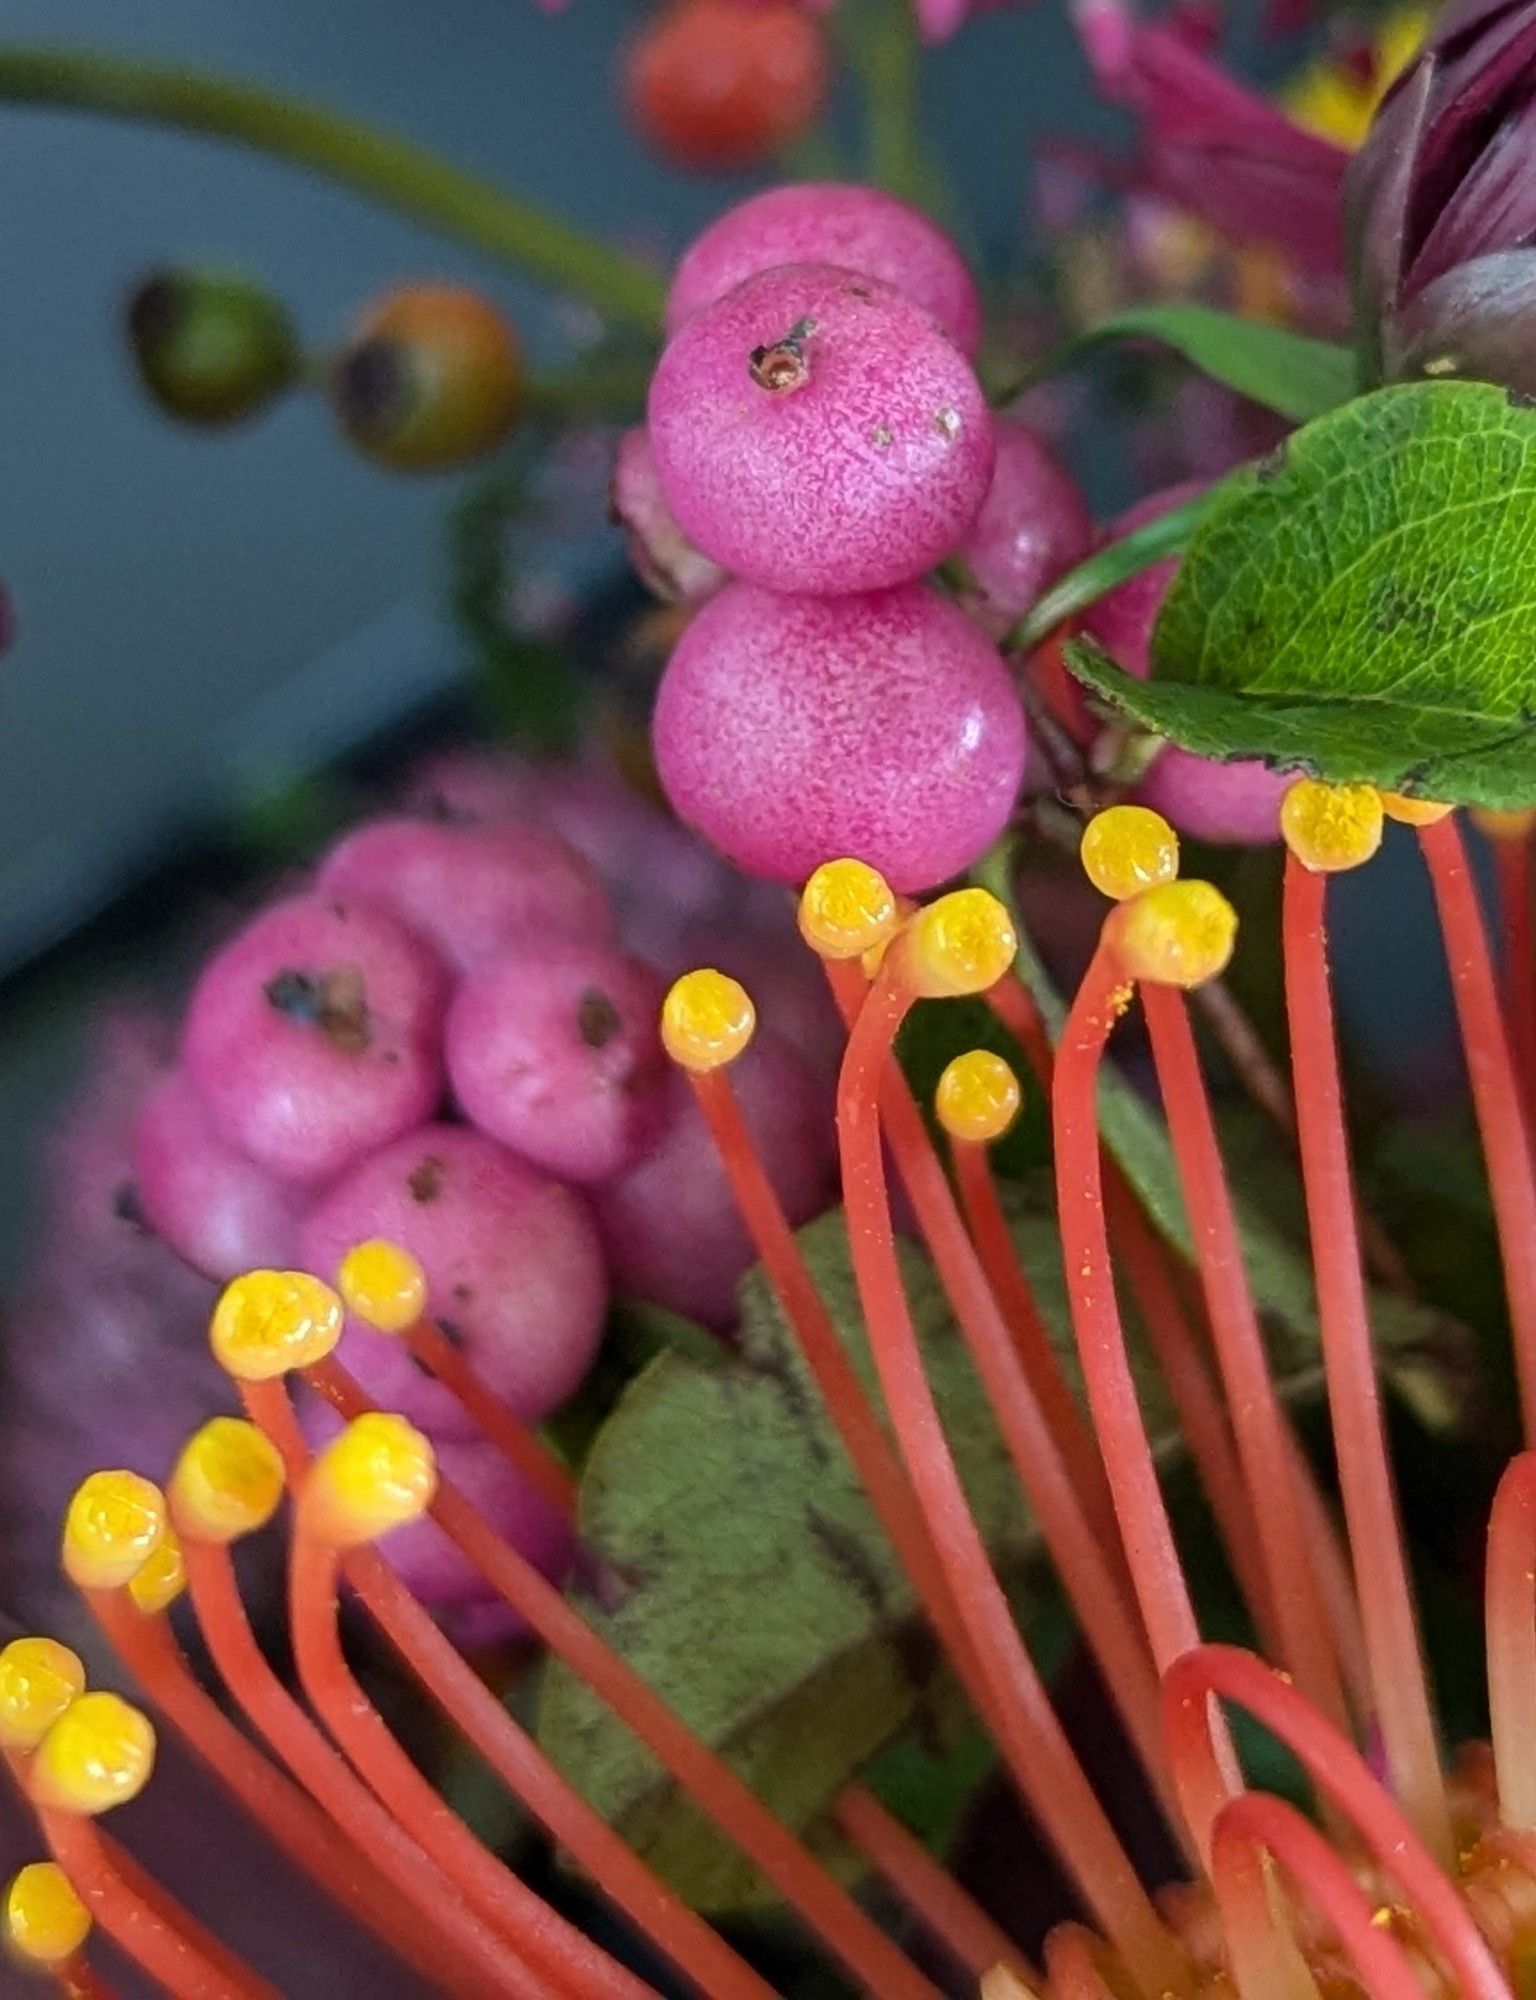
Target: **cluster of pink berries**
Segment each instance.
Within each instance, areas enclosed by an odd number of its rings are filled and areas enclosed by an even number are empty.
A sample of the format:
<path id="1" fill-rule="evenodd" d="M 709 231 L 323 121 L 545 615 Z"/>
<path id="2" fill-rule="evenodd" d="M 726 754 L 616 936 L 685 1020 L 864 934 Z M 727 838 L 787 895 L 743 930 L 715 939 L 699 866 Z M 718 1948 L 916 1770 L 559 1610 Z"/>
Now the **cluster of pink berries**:
<path id="1" fill-rule="evenodd" d="M 836 1020 L 792 943 L 793 913 L 774 892 L 751 894 L 702 846 L 600 764 L 534 768 L 456 756 L 420 773 L 400 812 L 360 825 L 211 957 L 192 991 L 173 1065 L 143 1064 L 127 1151 L 91 1174 L 91 1189 L 211 1282 L 259 1265 L 334 1274 L 352 1245 L 382 1237 L 406 1247 L 424 1267 L 442 1326 L 495 1396 L 534 1426 L 577 1390 L 595 1357 L 613 1294 L 650 1300 L 722 1328 L 734 1319 L 734 1286 L 754 1255 L 693 1098 L 659 1044 L 659 1014 L 668 978 L 706 952 L 782 999 L 798 1044 L 763 1033 L 740 1080 L 748 1119 L 783 1200 L 798 1222 L 817 1212 L 830 1193 L 831 1102 L 815 1051 L 830 1048 Z M 503 1535 L 552 1573 L 569 1558 L 569 1530 L 468 1425 L 459 1403 L 414 1366 L 404 1345 L 358 1323 L 345 1333 L 343 1358 L 374 1398 L 416 1422 Z M 433 1527 L 425 1523 L 392 1545 L 391 1556 L 465 1644 L 505 1633 L 508 1617 Z"/>

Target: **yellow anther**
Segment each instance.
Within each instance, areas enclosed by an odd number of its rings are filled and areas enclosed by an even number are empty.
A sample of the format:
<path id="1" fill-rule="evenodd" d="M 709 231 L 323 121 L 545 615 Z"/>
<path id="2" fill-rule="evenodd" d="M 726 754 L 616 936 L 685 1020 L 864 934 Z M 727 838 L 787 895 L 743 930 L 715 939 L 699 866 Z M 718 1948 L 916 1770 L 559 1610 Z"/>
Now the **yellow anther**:
<path id="1" fill-rule="evenodd" d="M 1293 855 L 1311 872 L 1337 872 L 1352 869 L 1368 861 L 1379 848 L 1383 831 L 1384 811 L 1382 795 L 1371 785 L 1333 785 L 1305 778 L 1292 785 L 1281 802 L 1280 821 L 1281 834 Z"/>
<path id="2" fill-rule="evenodd" d="M 1022 1091 L 1015 1071 L 1004 1058 L 990 1051 L 977 1049 L 955 1057 L 944 1069 L 935 1092 L 935 1107 L 940 1123 L 953 1138 L 982 1145 L 1001 1137 L 1013 1123 L 1022 1105 Z"/>
<path id="3" fill-rule="evenodd" d="M 180 1454 L 169 1487 L 174 1516 L 185 1534 L 199 1540 L 227 1544 L 262 1528 L 276 1511 L 285 1487 L 282 1458 L 266 1435 L 255 1424 L 223 1415 L 207 1422 L 190 1438 Z"/>
<path id="4" fill-rule="evenodd" d="M 181 1543 L 174 1529 L 168 1525 L 160 1544 L 127 1585 L 129 1597 L 141 1613 L 152 1615 L 168 1610 L 186 1588 L 186 1569 Z"/>
<path id="5" fill-rule="evenodd" d="M 385 1240 L 375 1239 L 355 1245 L 344 1257 L 338 1273 L 338 1288 L 349 1312 L 380 1331 L 391 1334 L 403 1333 L 422 1319 L 427 1303 L 427 1282 L 419 1260 L 401 1246 Z"/>
<path id="6" fill-rule="evenodd" d="M 7 1941 L 18 1958 L 39 1966 L 59 1966 L 71 1959 L 83 1948 L 92 1928 L 91 1914 L 62 1870 L 53 1862 L 36 1862 L 23 1867 L 11 1880 L 5 1892 L 4 1916 Z"/>
<path id="7" fill-rule="evenodd" d="M 166 1530 L 167 1515 L 164 1495 L 156 1484 L 127 1470 L 108 1470 L 89 1475 L 76 1490 L 66 1513 L 61 1546 L 62 1565 L 70 1580 L 83 1589 L 110 1590 L 126 1586 L 158 1548 Z"/>
<path id="8" fill-rule="evenodd" d="M 1523 840 L 1536 828 L 1536 807 L 1511 809 L 1473 808 L 1470 813 L 1474 823 L 1483 834 L 1492 840 Z"/>
<path id="9" fill-rule="evenodd" d="M 369 1541 L 419 1518 L 431 1504 L 437 1485 L 435 1454 L 429 1440 L 398 1415 L 375 1411 L 351 1422 L 315 1460 L 303 1500 L 312 1526 L 342 1548 Z"/>
<path id="10" fill-rule="evenodd" d="M 996 983 L 1012 965 L 1018 951 L 1016 931 L 1004 905 L 986 889 L 968 888 L 947 893 L 916 912 L 903 934 L 906 972 L 919 996 L 929 998 L 956 997 L 981 993 Z"/>
<path id="11" fill-rule="evenodd" d="M 664 1001 L 661 1020 L 661 1037 L 669 1055 L 680 1067 L 702 1075 L 736 1060 L 750 1044 L 756 1027 L 756 1010 L 746 990 L 735 980 L 715 969 L 698 969 L 675 980 Z"/>
<path id="12" fill-rule="evenodd" d="M 1379 796 L 1385 817 L 1395 822 L 1414 827 L 1434 824 L 1449 815 L 1455 809 L 1451 804 L 1412 797 L 1396 792 L 1382 791 Z"/>
<path id="13" fill-rule="evenodd" d="M 1219 975 L 1230 961 L 1235 942 L 1238 917 L 1228 900 L 1211 884 L 1197 880 L 1182 880 L 1159 885 L 1119 905 L 1108 917 L 1104 934 L 1125 972 L 1136 980 L 1191 988 Z"/>
<path id="14" fill-rule="evenodd" d="M 81 1694 L 48 1730 L 38 1747 L 28 1772 L 31 1795 L 39 1806 L 92 1816 L 128 1802 L 142 1790 L 152 1771 L 155 1753 L 155 1732 L 146 1715 L 114 1693 L 99 1691 Z"/>
<path id="15" fill-rule="evenodd" d="M 1176 878 L 1179 866 L 1179 842 L 1175 831 L 1161 815 L 1146 806 L 1117 805 L 1100 812 L 1085 825 L 1080 846 L 1080 860 L 1092 885 L 1111 900 L 1119 901 Z"/>
<path id="16" fill-rule="evenodd" d="M 267 1381 L 327 1358 L 339 1340 L 345 1318 L 340 1296 L 325 1282 L 305 1272 L 256 1270 L 236 1278 L 223 1290 L 210 1321 L 210 1344 L 218 1363 L 239 1380 Z"/>
<path id="17" fill-rule="evenodd" d="M 880 871 L 856 859 L 843 858 L 823 863 L 808 879 L 799 903 L 799 926 L 803 939 L 821 957 L 839 961 L 861 957 L 889 942 L 901 918 L 896 896 Z"/>
<path id="18" fill-rule="evenodd" d="M 46 1636 L 24 1636 L 11 1641 L 0 1652 L 0 1745 L 15 1751 L 32 1751 L 57 1719 L 85 1689 L 86 1675 L 83 1663 L 70 1648 Z"/>

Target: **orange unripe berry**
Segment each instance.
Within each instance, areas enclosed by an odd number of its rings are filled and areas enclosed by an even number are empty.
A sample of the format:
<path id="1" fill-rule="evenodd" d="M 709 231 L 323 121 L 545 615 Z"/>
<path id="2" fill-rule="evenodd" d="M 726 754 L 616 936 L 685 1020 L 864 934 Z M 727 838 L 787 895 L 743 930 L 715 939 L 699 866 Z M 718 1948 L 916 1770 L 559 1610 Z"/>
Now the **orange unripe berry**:
<path id="1" fill-rule="evenodd" d="M 44 1967 L 61 1966 L 78 1954 L 93 1928 L 89 1911 L 60 1867 L 51 1862 L 36 1862 L 23 1867 L 12 1879 L 5 1892 L 4 1917 L 6 1940 L 17 1958 Z"/>
<path id="2" fill-rule="evenodd" d="M 678 166 L 709 171 L 748 167 L 764 160 L 803 134 L 820 114 L 830 75 L 825 31 L 813 10 L 794 0 L 675 0 L 656 11 L 628 50 L 624 64 L 625 94 L 632 122 L 658 151 Z"/>
<path id="3" fill-rule="evenodd" d="M 1003 1136 L 1016 1119 L 1022 1104 L 1022 1094 L 1017 1074 L 1004 1058 L 990 1051 L 977 1049 L 953 1058 L 942 1073 L 935 1093 L 935 1110 L 941 1124 L 953 1139 L 984 1145 Z"/>
<path id="4" fill-rule="evenodd" d="M 29 1770 L 29 1793 L 42 1808 L 93 1816 L 130 1801 L 142 1790 L 153 1770 L 156 1742 L 153 1726 L 142 1712 L 114 1693 L 99 1691 L 81 1694 L 51 1726 L 38 1746 Z"/>
<path id="5" fill-rule="evenodd" d="M 228 1373 L 240 1380 L 267 1381 L 327 1358 L 340 1340 L 345 1314 L 340 1296 L 321 1280 L 306 1272 L 259 1270 L 240 1275 L 227 1286 L 217 1302 L 210 1323 L 210 1344 L 215 1357 Z"/>
<path id="6" fill-rule="evenodd" d="M 1013 964 L 1019 947 L 1015 927 L 1004 905 L 986 889 L 968 888 L 947 893 L 916 912 L 903 934 L 905 972 L 918 996 L 928 998 L 957 997 L 982 993 L 997 982 Z"/>
<path id="7" fill-rule="evenodd" d="M 1422 799 L 1384 790 L 1379 794 L 1384 815 L 1394 822 L 1414 827 L 1435 824 L 1456 809 L 1450 804 Z"/>
<path id="8" fill-rule="evenodd" d="M 809 878 L 800 898 L 798 918 L 802 938 L 821 958 L 837 961 L 859 958 L 887 944 L 901 919 L 898 900 L 881 872 L 856 859 L 844 858 L 823 863 Z"/>
<path id="9" fill-rule="evenodd" d="M 1230 960 L 1236 939 L 1237 917 L 1230 903 L 1213 885 L 1199 880 L 1180 880 L 1156 886 L 1118 905 L 1106 921 L 1104 936 L 1127 975 L 1133 979 L 1191 989 L 1220 974 Z"/>
<path id="10" fill-rule="evenodd" d="M 255 1424 L 223 1415 L 210 1420 L 191 1436 L 181 1453 L 170 1481 L 170 1497 L 177 1521 L 188 1537 L 226 1545 L 260 1529 L 272 1518 L 282 1498 L 285 1482 L 283 1461 L 268 1437 Z"/>
<path id="11" fill-rule="evenodd" d="M 66 1575 L 81 1589 L 112 1590 L 126 1586 L 161 1545 L 167 1526 L 166 1499 L 157 1485 L 127 1470 L 104 1470 L 90 1475 L 77 1487 L 66 1512 L 60 1554 Z"/>
<path id="12" fill-rule="evenodd" d="M 11 1751 L 32 1751 L 60 1715 L 84 1692 L 87 1678 L 82 1660 L 70 1648 L 46 1636 L 24 1636 L 11 1641 L 0 1651 L 0 1744 Z"/>
<path id="13" fill-rule="evenodd" d="M 379 1331 L 392 1334 L 404 1333 L 422 1318 L 427 1308 L 427 1282 L 419 1261 L 405 1248 L 379 1238 L 353 1246 L 341 1263 L 336 1284 L 349 1313 Z"/>
<path id="14" fill-rule="evenodd" d="M 490 302 L 469 288 L 450 285 L 414 285 L 389 295 L 366 312 L 336 361 L 331 374 L 331 400 L 349 440 L 372 459 L 396 471 L 435 470 L 463 465 L 492 451 L 509 433 L 523 400 L 523 369 L 518 341 L 510 325 Z"/>
<path id="15" fill-rule="evenodd" d="M 1536 828 L 1536 807 L 1511 809 L 1473 808 L 1470 813 L 1474 823 L 1482 833 L 1491 840 L 1523 840 Z"/>
<path id="16" fill-rule="evenodd" d="M 180 1596 L 187 1585 L 186 1568 L 181 1543 L 173 1527 L 168 1525 L 158 1546 L 127 1584 L 128 1595 L 137 1609 L 145 1615 L 154 1615 L 167 1610 Z"/>
<path id="17" fill-rule="evenodd" d="M 420 1518 L 431 1504 L 437 1485 L 435 1453 L 428 1439 L 400 1416 L 376 1411 L 353 1420 L 315 1460 L 302 1500 L 310 1524 L 339 1548 L 370 1541 Z"/>
<path id="18" fill-rule="evenodd" d="M 680 1067 L 701 1075 L 733 1062 L 748 1048 L 756 1028 L 755 1007 L 743 986 L 725 974 L 712 969 L 700 969 L 681 976 L 670 988 L 662 1008 L 661 1037 L 668 1054 Z"/>
<path id="19" fill-rule="evenodd" d="M 1080 843 L 1080 860 L 1092 885 L 1111 900 L 1120 901 L 1177 877 L 1179 865 L 1179 837 L 1166 819 L 1148 807 L 1120 804 L 1097 813 L 1085 826 Z"/>
<path id="20" fill-rule="evenodd" d="M 1383 835 L 1384 811 L 1382 795 L 1371 785 L 1331 785 L 1317 780 L 1301 779 L 1287 791 L 1280 810 L 1280 831 L 1291 853 L 1311 872 L 1342 872 L 1364 864 L 1376 854 Z"/>

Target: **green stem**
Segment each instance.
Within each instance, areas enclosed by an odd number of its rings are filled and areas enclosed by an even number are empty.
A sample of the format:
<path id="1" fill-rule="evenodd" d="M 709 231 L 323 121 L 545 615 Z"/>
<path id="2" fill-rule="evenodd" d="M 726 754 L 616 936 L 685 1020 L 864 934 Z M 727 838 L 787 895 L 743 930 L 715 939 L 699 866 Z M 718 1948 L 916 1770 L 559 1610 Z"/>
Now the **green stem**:
<path id="1" fill-rule="evenodd" d="M 1183 554 L 1211 507 L 1219 489 L 1215 487 L 1138 527 L 1067 572 L 1040 597 L 1030 611 L 1001 641 L 1004 652 L 1030 653 L 1061 624 L 1129 578 L 1172 555 Z"/>
<path id="2" fill-rule="evenodd" d="M 907 199 L 921 200 L 926 192 L 918 138 L 918 46 L 909 0 L 875 0 L 869 5 L 849 5 L 839 10 L 837 25 L 848 62 L 860 81 L 864 100 L 868 177 L 873 183 Z"/>
<path id="3" fill-rule="evenodd" d="M 0 100 L 79 109 L 175 127 L 258 149 L 334 180 L 590 303 L 606 316 L 655 333 L 661 326 L 664 284 L 649 268 L 602 242 L 442 160 L 425 148 L 316 105 L 186 71 L 128 59 L 62 51 L 0 47 Z"/>

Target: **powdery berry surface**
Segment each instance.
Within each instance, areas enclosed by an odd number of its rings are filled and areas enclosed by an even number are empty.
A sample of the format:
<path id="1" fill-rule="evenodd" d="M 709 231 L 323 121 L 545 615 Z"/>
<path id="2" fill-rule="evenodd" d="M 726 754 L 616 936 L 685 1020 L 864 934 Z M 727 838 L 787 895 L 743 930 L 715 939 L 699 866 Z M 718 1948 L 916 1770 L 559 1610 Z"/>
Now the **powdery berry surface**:
<path id="1" fill-rule="evenodd" d="M 1093 538 L 1092 516 L 1078 487 L 1030 427 L 1014 420 L 997 424 L 995 467 L 991 486 L 974 525 L 955 553 L 975 587 L 966 591 L 967 606 L 999 637 L 1028 611 L 1044 588 L 1089 553 Z"/>
<path id="2" fill-rule="evenodd" d="M 666 347 L 652 379 L 648 405 L 650 440 L 664 495 L 684 534 L 734 575 L 771 588 L 831 594 L 886 587 L 922 576 L 953 550 L 976 518 L 993 475 L 993 421 L 970 365 L 930 315 L 887 285 L 827 266 L 797 265 L 762 272 L 689 320 Z"/>
<path id="3" fill-rule="evenodd" d="M 284 1268 L 292 1261 L 303 1203 L 301 1190 L 260 1168 L 218 1138 L 196 1091 L 182 1071 L 172 1071 L 155 1087 L 143 1107 L 133 1133 L 131 1162 L 135 1189 L 146 1223 L 192 1267 L 210 1279 L 226 1282 L 242 1271 L 264 1267 Z"/>
<path id="4" fill-rule="evenodd" d="M 739 584 L 727 587 L 697 615 L 672 655 L 661 685 L 653 722 L 657 769 L 676 810 L 741 867 L 756 875 L 798 884 L 826 859 L 853 855 L 876 866 L 902 892 L 928 888 L 972 864 L 1003 829 L 1015 802 L 1024 769 L 1026 738 L 1021 705 L 1003 661 L 987 637 L 948 601 L 921 584 L 856 598 L 785 597 Z"/>

